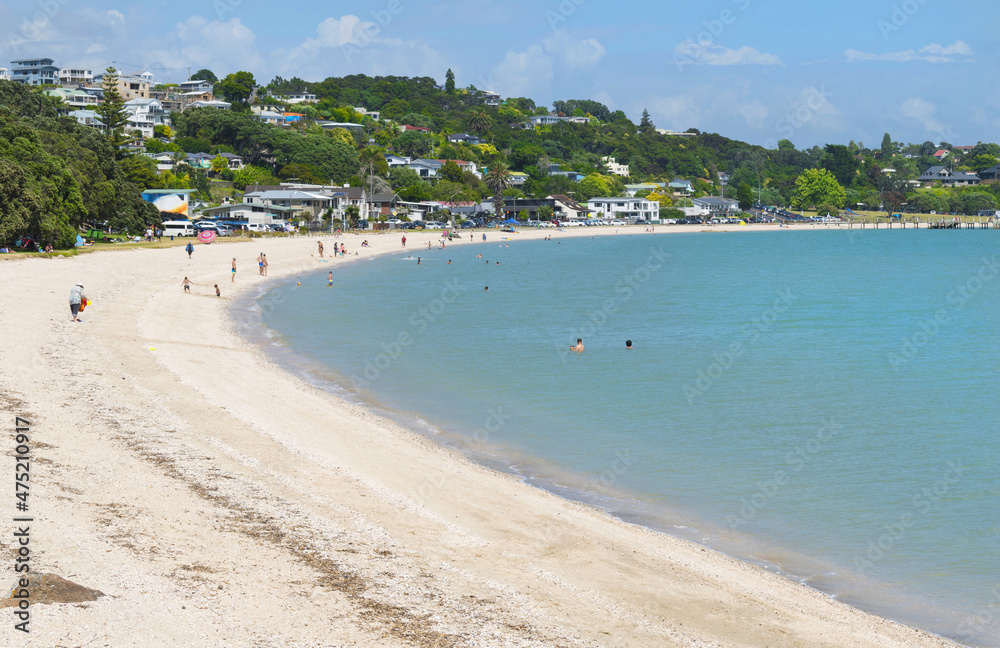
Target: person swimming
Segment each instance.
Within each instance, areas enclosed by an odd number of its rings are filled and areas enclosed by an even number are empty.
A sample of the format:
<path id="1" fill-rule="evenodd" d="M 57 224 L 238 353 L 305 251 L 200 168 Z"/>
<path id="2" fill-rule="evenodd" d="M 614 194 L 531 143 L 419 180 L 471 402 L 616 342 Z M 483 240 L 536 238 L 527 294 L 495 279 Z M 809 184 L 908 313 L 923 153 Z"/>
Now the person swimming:
<path id="1" fill-rule="evenodd" d="M 570 346 L 570 350 L 578 353 L 582 353 L 585 349 L 585 348 L 582 342 L 582 338 L 578 338 L 575 346 Z"/>
<path id="2" fill-rule="evenodd" d="M 627 340 L 626 343 L 626 350 L 631 349 L 633 348 L 631 340 Z"/>

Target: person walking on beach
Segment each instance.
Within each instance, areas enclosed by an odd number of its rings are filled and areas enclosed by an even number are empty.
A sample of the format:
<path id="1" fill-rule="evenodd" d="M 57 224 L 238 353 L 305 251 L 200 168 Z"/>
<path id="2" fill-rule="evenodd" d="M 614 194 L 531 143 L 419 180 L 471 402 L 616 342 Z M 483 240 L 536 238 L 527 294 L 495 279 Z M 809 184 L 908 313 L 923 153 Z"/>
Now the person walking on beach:
<path id="1" fill-rule="evenodd" d="M 575 346 L 570 346 L 570 350 L 578 353 L 582 353 L 585 349 L 585 348 L 582 342 L 582 338 L 578 338 Z"/>
<path id="2" fill-rule="evenodd" d="M 346 254 L 346 250 L 345 245 L 346 244 L 342 243 L 340 245 L 340 254 L 342 257 Z"/>
<path id="3" fill-rule="evenodd" d="M 71 321 L 80 322 L 78 315 L 82 304 L 85 300 L 84 288 L 82 283 L 77 283 L 71 290 L 69 301 L 71 312 Z"/>
<path id="4" fill-rule="evenodd" d="M 406 238 L 405 233 L 402 237 L 402 247 L 405 248 L 406 244 Z"/>
<path id="5" fill-rule="evenodd" d="M 259 275 L 263 276 L 264 274 L 264 266 L 263 255 L 261 252 L 257 258 L 259 269 Z"/>
<path id="6" fill-rule="evenodd" d="M 188 277 L 185 277 L 182 283 L 183 287 L 185 293 L 190 293 L 190 286 L 192 285 Z"/>
<path id="7" fill-rule="evenodd" d="M 318 251 L 320 258 L 323 258 L 324 249 L 323 245 L 321 241 L 317 242 L 318 247 Z"/>
<path id="8" fill-rule="evenodd" d="M 217 283 L 214 286 L 216 293 L 217 297 L 221 297 L 221 292 Z"/>
<path id="9" fill-rule="evenodd" d="M 267 277 L 268 271 L 268 262 L 265 254 L 262 253 L 263 265 L 263 275 Z"/>
<path id="10" fill-rule="evenodd" d="M 231 282 L 235 282 L 235 277 L 237 268 L 236 267 L 236 259 L 235 256 L 232 260 L 231 269 Z"/>
<path id="11" fill-rule="evenodd" d="M 189 260 L 192 259 L 192 254 L 194 249 L 193 244 L 189 242 L 185 248 L 185 250 L 188 254 L 189 256 Z"/>

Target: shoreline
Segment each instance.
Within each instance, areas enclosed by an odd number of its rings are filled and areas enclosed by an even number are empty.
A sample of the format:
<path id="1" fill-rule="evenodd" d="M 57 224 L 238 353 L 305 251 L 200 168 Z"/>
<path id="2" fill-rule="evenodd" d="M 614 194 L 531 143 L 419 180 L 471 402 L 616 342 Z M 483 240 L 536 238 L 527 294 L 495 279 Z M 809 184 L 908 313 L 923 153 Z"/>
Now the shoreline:
<path id="1" fill-rule="evenodd" d="M 315 258 L 316 237 L 198 246 L 191 262 L 179 248 L 15 261 L 0 268 L 10 279 L 0 324 L 6 338 L 22 341 L 0 351 L 0 392 L 5 411 L 31 418 L 37 445 L 39 531 L 35 570 L 54 573 L 109 595 L 85 606 L 35 606 L 30 646 L 98 639 L 112 646 L 146 645 L 138 634 L 169 638 L 172 645 L 244 645 L 266 638 L 268 645 L 327 645 L 334 635 L 345 645 L 649 646 L 678 645 L 954 646 L 947 640 L 857 610 L 804 585 L 686 541 L 638 527 L 484 467 L 286 372 L 240 336 L 228 307 L 233 302 L 227 262 L 234 253 L 240 262 L 235 295 L 267 281 L 244 269 L 261 249 L 271 257 L 273 278 L 289 277 L 400 250 L 398 235 L 344 235 L 351 257 L 322 264 Z M 93 302 L 82 325 L 69 322 L 66 293 L 80 279 Z M 614 233 L 541 230 L 516 235 L 520 238 L 591 236 Z M 441 232 L 408 233 L 413 249 Z M 776 226 L 721 227 L 706 231 L 769 231 Z M 703 226 L 674 226 L 655 233 L 705 231 Z M 184 295 L 179 284 L 186 273 L 195 284 L 192 295 Z M 207 293 L 218 282 L 224 298 Z M 358 247 L 367 236 L 373 248 Z"/>

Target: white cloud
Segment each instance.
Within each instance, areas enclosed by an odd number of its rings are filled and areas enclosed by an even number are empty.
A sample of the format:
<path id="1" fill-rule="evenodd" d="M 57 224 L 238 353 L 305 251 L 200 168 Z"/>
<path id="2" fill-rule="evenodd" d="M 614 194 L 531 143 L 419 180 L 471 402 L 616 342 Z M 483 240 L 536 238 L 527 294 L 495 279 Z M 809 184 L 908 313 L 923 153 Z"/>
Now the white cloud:
<path id="1" fill-rule="evenodd" d="M 85 51 L 85 55 L 95 54 L 103 52 L 108 50 L 106 45 L 94 43 L 94 44 L 89 45 Z"/>
<path id="2" fill-rule="evenodd" d="M 116 10 L 109 10 L 107 13 L 111 25 L 118 23 L 125 24 L 126 20 L 124 15 L 120 12 Z"/>
<path id="3" fill-rule="evenodd" d="M 488 77 L 475 83 L 478 87 L 495 90 L 506 96 L 534 96 L 549 91 L 557 69 L 568 74 L 592 68 L 606 56 L 606 49 L 596 38 L 577 38 L 562 28 L 553 32 L 539 43 L 533 44 L 520 52 L 508 51 L 501 62 L 492 69 Z"/>
<path id="4" fill-rule="evenodd" d="M 166 68 L 201 67 L 211 69 L 220 77 L 239 70 L 250 71 L 256 75 L 268 67 L 268 62 L 258 51 L 255 33 L 238 18 L 232 18 L 227 21 L 209 21 L 200 16 L 193 16 L 176 25 L 173 37 L 162 39 L 163 46 L 143 51 L 142 58 L 149 65 Z"/>
<path id="5" fill-rule="evenodd" d="M 778 55 L 759 51 L 752 47 L 744 46 L 734 50 L 706 41 L 698 43 L 689 40 L 681 43 L 674 49 L 674 60 L 680 65 L 684 63 L 721 66 L 742 65 L 784 66 Z"/>
<path id="6" fill-rule="evenodd" d="M 941 134 L 948 132 L 947 126 L 936 117 L 936 107 L 928 101 L 919 97 L 912 97 L 903 101 L 900 107 L 900 114 L 904 117 L 914 120 L 921 124 L 925 130 L 932 133 Z"/>
<path id="7" fill-rule="evenodd" d="M 769 114 L 768 108 L 759 100 L 756 99 L 750 102 L 741 103 L 737 111 L 746 120 L 746 124 L 754 128 L 759 128 L 763 125 Z"/>
<path id="8" fill-rule="evenodd" d="M 845 55 L 847 62 L 884 61 L 891 62 L 898 62 L 921 61 L 933 63 L 940 63 L 953 62 L 957 60 L 967 60 L 974 55 L 973 50 L 961 39 L 952 44 L 945 46 L 933 43 L 916 50 L 911 49 L 880 54 L 868 53 L 852 49 L 845 50 Z"/>

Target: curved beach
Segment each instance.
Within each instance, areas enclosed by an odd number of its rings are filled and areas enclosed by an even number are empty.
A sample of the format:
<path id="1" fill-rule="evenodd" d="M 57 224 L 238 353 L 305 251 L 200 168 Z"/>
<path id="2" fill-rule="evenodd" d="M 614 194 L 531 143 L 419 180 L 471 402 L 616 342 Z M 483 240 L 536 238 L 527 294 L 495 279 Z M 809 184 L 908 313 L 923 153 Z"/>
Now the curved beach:
<path id="1" fill-rule="evenodd" d="M 31 634 L 17 632 L 10 621 L 0 628 L 0 645 L 177 646 L 818 646 L 841 647 L 954 646 L 951 642 L 854 609 L 804 585 L 697 545 L 627 524 L 591 507 L 566 500 L 479 465 L 356 405 L 340 400 L 278 367 L 242 336 L 229 308 L 238 294 L 283 276 L 330 270 L 374 255 L 400 251 L 399 233 L 342 237 L 351 256 L 319 261 L 316 240 L 331 248 L 332 237 L 228 242 L 197 246 L 191 260 L 181 248 L 110 251 L 65 258 L 1 261 L 0 398 L 8 431 L 17 415 L 32 421 L 32 571 L 51 573 L 106 595 L 93 602 L 31 606 Z M 67 293 L 80 280 L 93 302 L 78 324 L 70 321 Z M 594 236 L 594 229 L 522 232 L 518 238 Z M 417 251 L 440 232 L 407 233 L 407 247 Z M 255 260 L 261 250 L 268 255 L 270 277 L 259 277 Z M 657 235 L 704 229 L 681 226 L 657 229 Z M 0 550 L 12 551 L 12 533 L 0 534 Z M 238 259 L 236 283 L 230 282 L 230 259 Z M 194 283 L 191 295 L 180 288 L 185 275 Z M 750 233 L 776 227 L 729 227 Z M 13 568 L 4 572 L 13 587 Z"/>

